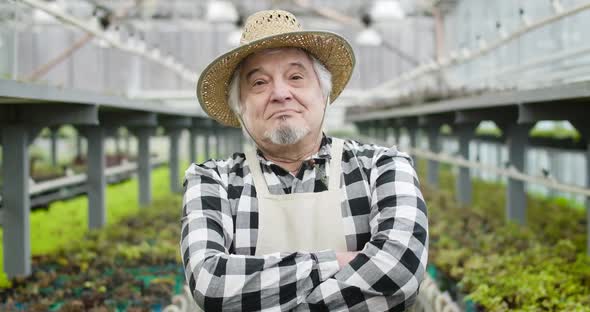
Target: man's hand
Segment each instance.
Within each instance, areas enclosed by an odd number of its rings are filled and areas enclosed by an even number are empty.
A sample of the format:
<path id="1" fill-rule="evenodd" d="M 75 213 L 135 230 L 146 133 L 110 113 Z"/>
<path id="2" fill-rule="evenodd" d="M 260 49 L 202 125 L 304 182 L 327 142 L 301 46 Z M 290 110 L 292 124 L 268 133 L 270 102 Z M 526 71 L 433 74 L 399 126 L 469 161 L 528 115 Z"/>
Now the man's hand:
<path id="1" fill-rule="evenodd" d="M 359 252 L 336 252 L 336 257 L 339 265 L 339 269 L 341 269 L 345 266 L 353 259 L 354 259 Z"/>

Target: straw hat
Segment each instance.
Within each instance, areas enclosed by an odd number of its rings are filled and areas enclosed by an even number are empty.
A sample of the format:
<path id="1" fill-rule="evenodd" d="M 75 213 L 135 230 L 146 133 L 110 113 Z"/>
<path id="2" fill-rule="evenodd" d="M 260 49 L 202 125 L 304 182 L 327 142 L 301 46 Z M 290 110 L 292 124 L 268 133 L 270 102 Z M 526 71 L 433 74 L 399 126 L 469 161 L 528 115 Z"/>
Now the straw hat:
<path id="1" fill-rule="evenodd" d="M 239 119 L 234 115 L 227 101 L 229 85 L 234 71 L 241 61 L 251 54 L 269 48 L 293 47 L 302 48 L 314 56 L 331 72 L 333 88 L 330 97 L 332 103 L 342 91 L 350 79 L 355 62 L 353 51 L 349 43 L 344 38 L 337 34 L 324 31 L 304 31 L 294 15 L 286 11 L 280 10 L 268 10 L 258 12 L 250 16 L 246 21 L 240 42 L 240 46 L 220 56 L 210 63 L 202 73 L 197 84 L 197 95 L 201 106 L 208 115 L 223 125 L 235 127 L 240 127 Z"/>

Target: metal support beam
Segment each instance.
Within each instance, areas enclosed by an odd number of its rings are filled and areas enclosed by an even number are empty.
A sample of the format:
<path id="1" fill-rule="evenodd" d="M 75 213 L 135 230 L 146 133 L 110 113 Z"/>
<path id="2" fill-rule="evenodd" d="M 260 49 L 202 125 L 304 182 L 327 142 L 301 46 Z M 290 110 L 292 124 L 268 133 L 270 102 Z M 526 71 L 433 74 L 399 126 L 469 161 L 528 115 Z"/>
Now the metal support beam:
<path id="1" fill-rule="evenodd" d="M 374 135 L 374 127 L 372 123 L 368 123 L 370 124 L 367 124 L 365 128 L 367 138 L 368 137 L 373 137 Z"/>
<path id="2" fill-rule="evenodd" d="M 132 130 L 136 136 L 138 141 L 138 153 L 137 151 L 139 190 L 139 202 L 140 206 L 148 206 L 151 202 L 151 175 L 150 152 L 150 137 L 155 131 L 155 127 L 136 127 Z"/>
<path id="3" fill-rule="evenodd" d="M 226 158 L 233 153 L 232 148 L 232 143 L 231 145 L 232 138 L 231 133 L 231 129 L 226 127 L 222 129 L 223 140 L 224 144 L 224 153 L 223 158 Z"/>
<path id="4" fill-rule="evenodd" d="M 232 154 L 240 151 L 239 144 L 239 138 L 238 138 L 236 129 L 233 128 L 231 129 L 229 134 L 231 139 L 231 143 L 232 149 L 231 147 Z"/>
<path id="5" fill-rule="evenodd" d="M 547 149 L 548 156 L 549 160 L 549 172 L 553 179 L 559 180 L 559 176 L 560 172 L 562 169 L 562 165 L 560 161 L 560 154 L 558 150 L 550 148 L 551 149 Z M 549 189 L 549 196 L 552 197 L 556 196 L 558 193 L 558 191 L 554 189 Z"/>
<path id="6" fill-rule="evenodd" d="M 99 126 L 83 127 L 83 132 L 87 138 L 88 146 L 87 179 L 87 187 L 89 211 L 88 216 L 88 224 L 89 228 L 100 228 L 106 224 L 106 204 L 105 197 L 106 191 L 105 160 L 105 129 Z"/>
<path id="7" fill-rule="evenodd" d="M 368 128 L 368 123 L 366 122 L 359 122 L 355 123 L 356 126 L 358 131 L 362 136 L 366 137 L 369 135 Z"/>
<path id="8" fill-rule="evenodd" d="M 391 128 L 391 123 L 384 120 L 382 123 L 383 131 L 383 141 L 387 142 L 387 145 L 390 146 L 390 138 L 392 127 Z"/>
<path id="9" fill-rule="evenodd" d="M 509 164 L 519 171 L 524 172 L 525 166 L 526 152 L 525 148 L 527 143 L 531 124 L 509 124 L 501 127 L 506 136 L 506 145 L 508 149 L 509 158 L 508 160 Z M 506 196 L 506 216 L 508 220 L 521 224 L 526 224 L 526 208 L 527 202 L 524 182 L 509 178 Z"/>
<path id="10" fill-rule="evenodd" d="M 385 122 L 386 121 L 376 121 L 376 138 L 381 141 L 386 142 L 387 138 L 387 126 Z"/>
<path id="11" fill-rule="evenodd" d="M 54 126 L 50 127 L 50 156 L 51 166 L 56 167 L 58 163 L 57 148 L 58 140 L 58 136 L 59 126 Z"/>
<path id="12" fill-rule="evenodd" d="M 586 155 L 586 187 L 590 189 L 590 126 L 587 122 L 582 119 L 578 120 L 571 120 L 571 122 L 574 126 L 581 134 L 583 138 L 585 138 L 587 146 Z M 586 224 L 587 228 L 587 254 L 590 255 L 590 197 L 586 197 L 586 214 L 587 220 Z M 579 116 L 586 116 L 586 114 L 582 114 L 584 115 Z"/>
<path id="13" fill-rule="evenodd" d="M 503 164 L 502 150 L 501 146 L 497 146 L 495 150 L 496 152 L 495 159 L 496 157 L 496 166 L 501 167 L 503 166 Z M 503 177 L 500 175 L 496 175 L 495 179 L 497 183 L 498 182 L 502 182 L 503 181 Z"/>
<path id="14" fill-rule="evenodd" d="M 406 130 L 409 137 L 409 140 L 410 148 L 417 148 L 417 136 L 418 128 L 413 126 L 406 126 Z M 414 162 L 415 170 L 418 171 L 418 158 L 416 155 L 412 155 L 413 157 Z"/>
<path id="15" fill-rule="evenodd" d="M 238 152 L 238 146 L 235 129 L 231 128 L 229 129 L 228 130 L 228 135 L 230 143 L 230 156 L 234 154 L 232 153 Z"/>
<path id="16" fill-rule="evenodd" d="M 238 139 L 240 152 L 243 152 L 244 150 L 244 145 L 246 141 L 243 133 L 241 129 L 238 129 L 237 131 L 237 135 Z"/>
<path id="17" fill-rule="evenodd" d="M 508 106 L 510 107 L 501 107 L 487 108 L 459 111 L 455 113 L 454 120 L 454 124 L 469 123 L 478 123 L 482 121 L 488 120 L 492 120 L 496 122 L 507 123 L 516 122 L 518 116 L 518 112 L 516 107 Z"/>
<path id="18" fill-rule="evenodd" d="M 79 130 L 76 136 L 76 156 L 77 158 L 81 158 L 83 154 L 82 147 L 83 142 L 82 144 L 83 137 Z"/>
<path id="19" fill-rule="evenodd" d="M 440 153 L 440 145 L 439 138 L 440 126 L 431 126 L 426 128 L 428 142 L 430 150 L 435 153 Z M 439 162 L 434 160 L 428 160 L 427 179 L 428 183 L 432 186 L 439 186 Z"/>
<path id="20" fill-rule="evenodd" d="M 209 129 L 205 129 L 203 130 L 204 142 L 204 146 L 205 160 L 208 160 L 212 158 L 212 143 L 211 130 Z"/>
<path id="21" fill-rule="evenodd" d="M 232 145 L 232 154 L 236 152 L 240 152 L 241 151 L 240 142 L 240 138 L 237 129 L 233 128 L 230 129 L 230 134 Z"/>
<path id="22" fill-rule="evenodd" d="M 373 123 L 372 123 L 367 126 L 367 137 L 374 138 L 375 136 L 375 127 Z"/>
<path id="23" fill-rule="evenodd" d="M 455 117 L 453 113 L 443 113 L 439 114 L 436 114 L 420 116 L 416 119 L 418 124 L 426 129 L 427 138 L 430 150 L 436 153 L 440 152 L 441 147 L 440 138 L 440 127 L 444 124 L 449 124 L 453 122 Z M 439 186 L 439 162 L 434 160 L 428 160 L 427 175 L 427 180 L 430 185 L 435 186 Z"/>
<path id="24" fill-rule="evenodd" d="M 371 126 L 371 137 L 374 138 L 379 138 L 380 134 L 379 133 L 379 126 L 376 122 L 372 122 L 374 123 Z"/>
<path id="25" fill-rule="evenodd" d="M 390 145 L 389 144 L 389 138 L 391 130 L 390 124 L 384 120 L 384 121 L 381 122 L 381 129 L 382 127 L 381 137 L 382 141 L 387 143 L 386 146 Z"/>
<path id="26" fill-rule="evenodd" d="M 587 228 L 587 254 L 590 255 L 590 197 L 586 197 L 586 208 L 587 220 L 586 224 Z M 586 155 L 586 187 L 590 189 L 590 140 L 588 140 L 588 145 Z M 587 130 L 587 132 L 590 133 L 590 126 Z"/>
<path id="27" fill-rule="evenodd" d="M 470 168 L 466 167 L 460 167 L 456 181 L 456 191 L 457 201 L 464 206 L 470 205 L 472 202 L 472 185 L 471 181 Z M 458 136 L 459 150 L 459 155 L 469 161 L 469 148 L 470 142 L 474 136 L 474 132 L 478 124 L 476 123 L 469 123 L 467 124 L 462 124 L 453 126 L 453 132 Z"/>
<path id="28" fill-rule="evenodd" d="M 122 150 L 120 136 L 118 129 L 117 127 L 115 130 L 114 128 L 113 138 L 115 145 L 116 155 L 118 156 L 122 154 Z"/>
<path id="29" fill-rule="evenodd" d="M 243 152 L 243 137 L 241 129 L 237 129 L 233 132 L 235 133 L 236 143 L 236 151 L 241 152 Z"/>
<path id="30" fill-rule="evenodd" d="M 104 132 L 105 138 L 115 138 L 117 134 L 118 128 L 118 126 L 109 126 L 107 127 L 103 127 L 105 128 Z M 115 143 L 115 140 L 113 140 L 113 143 Z M 105 124 L 107 124 L 106 122 Z"/>
<path id="31" fill-rule="evenodd" d="M 156 114 L 151 112 L 137 111 L 100 111 L 99 117 L 102 125 L 106 127 L 118 127 L 125 126 L 129 131 L 134 133 L 138 141 L 138 149 L 137 153 L 138 171 L 139 197 L 138 195 L 139 206 L 148 206 L 151 202 L 151 175 L 150 152 L 150 136 L 153 135 L 158 124 L 158 119 Z"/>
<path id="32" fill-rule="evenodd" d="M 98 107 L 89 105 L 57 104 L 46 105 L 40 104 L 4 104 L 0 106 L 0 124 L 9 123 L 25 123 L 31 125 L 38 125 L 47 126 L 67 124 L 87 124 L 94 125 L 98 124 Z"/>
<path id="33" fill-rule="evenodd" d="M 158 118 L 159 125 L 164 126 L 169 137 L 169 165 L 170 189 L 172 193 L 182 193 L 182 187 L 179 172 L 180 159 L 179 154 L 179 141 L 183 128 L 191 128 L 193 125 L 193 119 L 187 116 L 167 115 L 159 115 Z M 190 143 L 191 154 L 194 149 L 194 138 L 190 132 L 189 134 Z"/>
<path id="34" fill-rule="evenodd" d="M 232 153 L 238 152 L 238 145 L 235 130 L 234 128 L 229 128 L 227 129 L 228 133 L 229 145 L 230 146 L 229 150 L 230 152 L 228 156 L 230 156 L 234 154 Z"/>
<path id="35" fill-rule="evenodd" d="M 374 124 L 374 133 L 373 137 L 378 140 L 382 140 L 383 136 L 383 129 L 379 121 L 376 121 Z"/>
<path id="36" fill-rule="evenodd" d="M 239 138 L 236 129 L 232 128 L 230 132 L 230 136 L 232 140 L 232 154 L 241 150 L 239 142 Z"/>
<path id="37" fill-rule="evenodd" d="M 99 114 L 100 124 L 108 128 L 117 128 L 123 126 L 128 127 L 156 127 L 158 124 L 157 116 L 155 113 L 139 111 L 100 111 Z"/>
<path id="38" fill-rule="evenodd" d="M 193 126 L 198 128 L 202 134 L 203 138 L 204 151 L 205 157 L 205 161 L 211 159 L 213 150 L 212 145 L 213 144 L 212 139 L 213 130 L 215 127 L 216 122 L 210 119 L 198 118 L 200 119 L 193 119 Z"/>
<path id="39" fill-rule="evenodd" d="M 588 113 L 588 104 L 586 100 L 582 102 L 562 103 L 557 106 L 555 102 L 543 103 L 536 103 L 522 104 L 518 106 L 518 123 L 532 123 L 543 120 L 566 120 L 574 118 L 580 118 L 577 116 L 586 116 Z"/>
<path id="40" fill-rule="evenodd" d="M 233 153 L 237 152 L 237 141 L 235 136 L 235 132 L 233 128 L 227 128 L 226 131 L 227 131 L 228 147 L 228 152 L 227 156 L 229 156 L 233 155 Z"/>
<path id="41" fill-rule="evenodd" d="M 221 139 L 223 130 L 221 127 L 217 127 L 214 129 L 215 137 L 215 159 L 220 159 L 223 152 L 222 150 L 222 146 Z"/>
<path id="42" fill-rule="evenodd" d="M 436 114 L 420 116 L 417 119 L 418 125 L 424 127 L 435 127 L 435 126 L 439 128 L 444 124 L 449 124 L 453 123 L 455 119 L 455 115 L 452 113 L 442 113 L 440 114 Z"/>
<path id="43" fill-rule="evenodd" d="M 28 130 L 26 126 L 19 124 L 2 125 L 3 160 L 2 164 L 4 180 L 11 183 L 5 183 L 2 190 L 3 206 L 4 213 L 3 218 L 3 238 L 4 260 L 4 270 L 9 277 L 24 276 L 31 274 L 30 216 L 29 181 L 29 175 Z"/>
<path id="44" fill-rule="evenodd" d="M 189 128 L 189 162 L 192 163 L 196 163 L 197 161 L 197 150 L 196 141 L 198 137 L 198 129 L 193 128 Z"/>
<path id="45" fill-rule="evenodd" d="M 400 143 L 401 133 L 401 128 L 399 127 L 395 127 L 394 130 L 394 145 L 395 145 L 399 147 Z"/>
<path id="46" fill-rule="evenodd" d="M 127 128 L 127 133 L 125 137 L 125 149 L 127 157 L 129 157 L 131 154 L 131 134 Z"/>
<path id="47" fill-rule="evenodd" d="M 476 161 L 478 162 L 482 162 L 482 156 L 484 153 L 484 142 L 480 141 L 475 141 L 476 147 Z M 482 180 L 484 179 L 484 171 L 482 170 L 476 170 L 474 174 L 477 177 Z"/>
<path id="48" fill-rule="evenodd" d="M 43 126 L 37 125 L 30 125 L 29 123 L 28 128 L 28 145 L 31 145 L 35 140 L 43 129 Z"/>
<path id="49" fill-rule="evenodd" d="M 375 121 L 370 121 L 365 124 L 366 130 L 367 128 L 367 133 L 369 137 L 376 137 L 377 135 L 377 126 Z"/>
<path id="50" fill-rule="evenodd" d="M 158 121 L 159 125 L 164 127 L 168 129 L 169 128 L 191 128 L 193 123 L 191 118 L 186 116 L 164 115 L 159 115 L 158 117 Z"/>
<path id="51" fill-rule="evenodd" d="M 169 128 L 167 130 L 170 142 L 169 147 L 170 148 L 169 155 L 169 166 L 170 188 L 171 192 L 176 193 L 181 193 L 182 189 L 181 182 L 179 176 L 179 140 L 182 130 L 181 128 Z"/>

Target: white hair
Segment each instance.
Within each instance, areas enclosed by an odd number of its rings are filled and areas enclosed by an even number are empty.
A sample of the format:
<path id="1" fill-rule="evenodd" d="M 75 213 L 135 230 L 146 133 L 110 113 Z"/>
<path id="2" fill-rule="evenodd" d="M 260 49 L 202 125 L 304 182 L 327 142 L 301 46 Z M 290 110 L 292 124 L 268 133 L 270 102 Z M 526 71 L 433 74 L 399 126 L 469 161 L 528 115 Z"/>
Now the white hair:
<path id="1" fill-rule="evenodd" d="M 314 70 L 317 76 L 322 94 L 324 99 L 324 103 L 327 105 L 328 98 L 332 90 L 332 75 L 322 63 L 315 57 L 308 52 L 300 48 L 295 48 L 302 51 L 311 59 Z M 241 106 L 240 99 L 239 79 L 240 77 L 242 63 L 235 69 L 229 84 L 228 95 L 228 103 L 233 113 L 241 117 L 243 110 Z M 285 133 L 281 138 L 271 138 L 272 141 L 282 141 L 286 142 L 295 140 L 295 138 L 290 135 Z M 242 123 L 243 133 L 246 139 L 252 140 L 252 139 Z M 268 49 L 272 51 L 277 49 Z M 286 145 L 290 143 L 282 143 Z"/>

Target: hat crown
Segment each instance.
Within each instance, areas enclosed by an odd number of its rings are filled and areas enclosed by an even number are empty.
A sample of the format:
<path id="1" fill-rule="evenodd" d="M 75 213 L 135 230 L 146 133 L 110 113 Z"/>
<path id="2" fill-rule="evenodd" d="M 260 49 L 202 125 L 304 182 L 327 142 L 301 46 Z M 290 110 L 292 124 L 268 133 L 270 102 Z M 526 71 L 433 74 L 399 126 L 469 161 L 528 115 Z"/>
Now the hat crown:
<path id="1" fill-rule="evenodd" d="M 264 10 L 256 13 L 250 16 L 245 23 L 243 32 L 240 41 L 240 45 L 244 45 L 256 40 L 275 35 L 291 32 L 301 31 L 302 27 L 293 14 L 287 11 L 281 10 Z"/>

